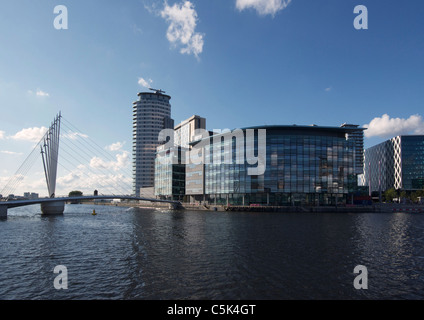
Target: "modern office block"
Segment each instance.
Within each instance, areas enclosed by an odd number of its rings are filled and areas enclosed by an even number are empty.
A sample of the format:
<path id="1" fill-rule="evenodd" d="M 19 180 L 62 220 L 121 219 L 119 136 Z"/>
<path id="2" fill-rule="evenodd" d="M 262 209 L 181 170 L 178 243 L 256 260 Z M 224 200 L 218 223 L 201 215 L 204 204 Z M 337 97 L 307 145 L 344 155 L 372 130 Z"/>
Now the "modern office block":
<path id="1" fill-rule="evenodd" d="M 175 145 L 180 146 L 184 148 L 189 148 L 189 143 L 194 140 L 195 130 L 200 129 L 206 129 L 206 119 L 201 117 L 197 115 L 193 115 L 193 116 L 183 121 L 174 128 L 175 132 L 174 139 Z"/>
<path id="2" fill-rule="evenodd" d="M 174 128 L 174 145 L 170 147 L 163 145 L 157 147 L 155 166 L 155 196 L 164 199 L 171 199 L 179 200 L 180 196 L 186 194 L 185 188 L 189 188 L 190 192 L 194 192 L 203 194 L 203 182 L 200 189 L 195 183 L 191 164 L 186 166 L 187 160 L 186 155 L 190 148 L 190 144 L 195 138 L 196 130 L 201 129 L 206 129 L 206 119 L 196 115 L 194 115 L 183 121 Z"/>
<path id="3" fill-rule="evenodd" d="M 185 193 L 185 182 L 186 166 L 184 165 L 182 160 L 185 155 L 185 149 L 180 147 L 174 147 L 166 149 L 164 144 L 157 148 L 157 155 L 155 161 L 155 179 L 154 183 L 155 185 L 154 190 L 155 196 L 161 199 L 174 200 L 183 200 Z"/>
<path id="4" fill-rule="evenodd" d="M 189 201 L 192 202 L 200 202 L 205 201 L 205 164 L 196 164 L 190 163 L 186 165 L 186 195 L 190 196 Z"/>
<path id="5" fill-rule="evenodd" d="M 193 147 L 198 143 L 204 144 L 205 140 L 209 139 L 204 149 L 205 155 L 210 161 L 204 164 L 204 168 L 193 166 L 186 170 L 186 177 L 190 171 L 200 185 L 203 172 L 204 192 L 203 200 L 212 204 L 243 205 L 261 204 L 276 205 L 332 205 L 350 202 L 349 194 L 357 187 L 357 171 L 355 159 L 357 144 L 353 133 L 363 129 L 348 127 L 295 126 L 263 126 L 240 129 L 247 140 L 247 130 L 255 131 L 253 147 L 245 143 L 242 152 L 237 147 L 237 141 L 240 137 L 235 137 L 233 133 L 218 135 L 191 143 Z M 249 162 L 247 154 L 258 155 L 259 143 L 265 143 L 265 170 L 256 175 L 249 174 L 249 169 L 256 167 Z M 186 186 L 186 193 L 196 200 L 202 200 L 200 196 Z M 246 157 L 244 163 L 236 163 L 237 155 L 243 153 Z M 264 130 L 267 136 L 264 140 L 259 140 L 259 130 Z M 223 159 L 233 159 L 232 163 L 226 163 Z"/>
<path id="6" fill-rule="evenodd" d="M 369 187 L 370 192 L 377 191 L 385 191 L 392 188 L 408 191 L 424 189 L 424 135 L 410 135 L 408 136 L 398 136 L 365 150 L 364 169 L 364 175 L 363 184 Z"/>

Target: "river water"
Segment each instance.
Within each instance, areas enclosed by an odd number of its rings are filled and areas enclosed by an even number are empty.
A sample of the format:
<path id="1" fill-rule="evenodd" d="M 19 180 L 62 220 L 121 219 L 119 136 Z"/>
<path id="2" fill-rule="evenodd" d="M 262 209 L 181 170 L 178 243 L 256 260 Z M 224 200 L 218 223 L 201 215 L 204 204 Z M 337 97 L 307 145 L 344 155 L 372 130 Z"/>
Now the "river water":
<path id="1" fill-rule="evenodd" d="M 404 213 L 337 214 L 333 213 L 256 213 L 193 211 L 176 211 L 105 206 L 67 205 L 63 216 L 42 217 L 38 205 L 8 210 L 8 219 L 0 221 L 0 299 L 194 299 L 250 299 L 424 299 L 424 214 Z M 368 273 L 368 289 L 354 289 L 354 279 L 361 274 L 354 273 L 354 268 L 359 265 L 366 266 Z M 67 271 L 67 289 L 57 290 L 54 285 L 56 277 L 63 274 L 53 272 L 57 265 L 65 266 Z M 95 208 L 97 215 L 91 215 Z"/>

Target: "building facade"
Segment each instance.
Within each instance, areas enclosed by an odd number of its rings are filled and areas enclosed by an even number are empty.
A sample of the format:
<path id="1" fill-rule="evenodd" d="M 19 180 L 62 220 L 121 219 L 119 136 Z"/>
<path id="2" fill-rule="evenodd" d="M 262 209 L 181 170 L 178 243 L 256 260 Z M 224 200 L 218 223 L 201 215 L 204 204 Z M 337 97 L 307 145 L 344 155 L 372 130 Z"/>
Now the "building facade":
<path id="1" fill-rule="evenodd" d="M 349 137 L 355 141 L 355 173 L 359 175 L 363 175 L 364 157 L 364 130 L 363 128 L 359 128 L 359 125 L 349 124 L 345 123 L 341 125 L 341 127 L 346 128 L 353 129 L 348 133 Z"/>
<path id="2" fill-rule="evenodd" d="M 409 136 L 398 136 L 365 150 L 364 167 L 364 174 L 363 185 L 368 186 L 370 192 L 383 192 L 391 188 L 408 191 L 424 189 L 424 135 L 411 135 Z"/>
<path id="3" fill-rule="evenodd" d="M 246 138 L 248 129 L 255 131 L 253 147 L 244 144 L 243 154 L 247 156 L 243 163 L 225 163 L 224 159 L 235 159 L 240 150 L 237 146 L 237 137 L 231 136 L 226 138 L 224 133 L 221 139 L 210 139 L 204 148 L 205 156 L 213 161 L 206 161 L 203 165 L 188 164 L 186 172 L 186 180 L 191 173 L 191 179 L 197 181 L 196 193 L 186 187 L 186 192 L 191 201 L 203 201 L 210 204 L 239 205 L 247 206 L 252 204 L 271 205 L 335 205 L 349 202 L 349 194 L 357 185 L 357 173 L 355 157 L 357 145 L 353 134 L 359 130 L 365 130 L 357 127 L 281 126 L 264 126 L 241 129 Z M 259 143 L 265 144 L 265 170 L 257 175 L 249 174 L 249 168 L 253 168 L 247 154 L 260 155 Z M 263 141 L 259 139 L 259 130 L 266 130 L 266 137 Z M 204 139 L 193 144 L 200 143 L 204 144 Z"/>
<path id="4" fill-rule="evenodd" d="M 201 117 L 197 115 L 193 115 L 193 116 L 183 121 L 174 128 L 175 132 L 174 137 L 174 142 L 176 146 L 180 146 L 184 148 L 189 148 L 189 143 L 193 141 L 195 136 L 196 129 L 206 129 L 206 119 Z"/>
<path id="5" fill-rule="evenodd" d="M 140 189 L 153 188 L 154 184 L 155 174 L 154 166 L 155 166 L 156 149 L 161 143 L 158 141 L 159 133 L 164 129 L 174 128 L 174 122 L 171 118 L 171 106 L 170 101 L 171 97 L 160 90 L 154 92 L 143 92 L 138 94 L 139 99 L 133 103 L 133 192 L 136 196 L 140 196 Z"/>
<path id="6" fill-rule="evenodd" d="M 30 200 L 38 199 L 39 198 L 39 194 L 37 193 L 29 192 L 25 192 L 23 197 Z"/>
<path id="7" fill-rule="evenodd" d="M 196 115 L 193 116 L 183 121 L 174 128 L 174 138 L 173 145 L 170 147 L 164 144 L 157 147 L 155 166 L 155 196 L 159 198 L 166 199 L 181 200 L 186 194 L 186 188 L 195 192 L 192 177 L 192 169 L 186 158 L 187 153 L 191 148 L 190 144 L 195 138 L 196 130 L 201 129 L 206 130 L 206 119 Z M 203 195 L 203 188 L 201 192 Z"/>
<path id="8" fill-rule="evenodd" d="M 186 166 L 182 160 L 185 156 L 184 148 L 178 147 L 174 147 L 166 149 L 164 144 L 157 148 L 157 155 L 155 161 L 155 169 L 154 194 L 157 198 L 169 200 L 176 200 L 180 201 L 184 200 L 185 192 L 185 184 Z"/>

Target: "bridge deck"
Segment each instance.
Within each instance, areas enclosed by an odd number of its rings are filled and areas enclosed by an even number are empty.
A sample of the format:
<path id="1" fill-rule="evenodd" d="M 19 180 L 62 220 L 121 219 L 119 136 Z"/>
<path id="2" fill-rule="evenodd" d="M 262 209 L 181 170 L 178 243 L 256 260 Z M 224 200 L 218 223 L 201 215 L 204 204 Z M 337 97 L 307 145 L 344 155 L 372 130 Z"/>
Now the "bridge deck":
<path id="1" fill-rule="evenodd" d="M 43 198 L 31 200 L 2 201 L 0 201 L 0 206 L 9 208 L 13 208 L 17 207 L 43 203 L 52 202 L 64 201 L 66 202 L 71 201 L 94 200 L 111 200 L 115 199 L 126 200 L 137 200 L 142 201 L 157 202 L 174 204 L 178 205 L 182 204 L 178 201 L 172 200 L 165 200 L 145 198 L 140 197 L 126 196 L 117 196 L 114 195 L 110 196 L 90 196 L 72 197 L 50 198 Z"/>

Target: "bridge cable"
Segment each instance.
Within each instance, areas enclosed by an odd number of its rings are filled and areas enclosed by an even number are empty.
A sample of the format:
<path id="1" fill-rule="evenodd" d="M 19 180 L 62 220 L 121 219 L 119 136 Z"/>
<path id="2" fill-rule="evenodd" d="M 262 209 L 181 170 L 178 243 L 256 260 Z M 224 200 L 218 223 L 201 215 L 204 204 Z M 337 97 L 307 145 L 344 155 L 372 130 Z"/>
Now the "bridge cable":
<path id="1" fill-rule="evenodd" d="M 61 136 L 66 137 L 71 137 L 75 131 L 69 126 L 72 125 L 79 133 L 77 139 L 75 140 L 71 138 L 66 139 L 62 139 L 65 145 L 82 158 L 89 163 L 91 160 L 87 158 L 87 151 L 82 155 L 80 150 L 86 150 L 87 146 L 82 143 L 81 140 L 85 141 L 88 136 L 82 133 L 65 119 L 64 124 L 68 131 Z M 98 168 L 104 172 L 105 176 L 113 178 L 115 177 L 119 177 L 118 181 L 114 181 L 114 183 L 119 185 L 123 190 L 120 191 L 128 191 L 132 189 L 131 184 L 125 182 L 122 178 L 122 174 L 123 168 L 118 168 L 121 170 L 116 170 L 116 173 L 108 171 L 105 167 L 101 166 Z M 115 163 L 117 159 L 114 158 L 94 142 L 93 143 L 86 144 L 91 146 L 90 150 L 97 149 L 94 152 L 98 151 L 109 159 L 113 159 Z M 77 146 L 76 143 L 80 144 L 83 148 L 82 149 Z M 93 148 L 93 144 L 97 145 L 97 148 Z M 95 173 L 91 170 L 90 170 L 93 174 Z M 73 145 L 76 149 L 72 148 Z M 82 137 L 84 139 L 78 139 Z M 70 125 L 66 124 L 69 123 Z"/>
<path id="2" fill-rule="evenodd" d="M 67 141 L 66 140 L 62 140 L 63 144 L 70 149 L 79 156 L 85 161 L 87 161 L 89 165 L 87 167 L 88 170 L 94 174 L 96 174 L 91 170 L 91 166 L 90 164 L 91 160 L 85 156 L 81 154 L 81 153 L 75 144 L 71 140 Z M 100 167 L 96 169 L 98 169 L 103 171 L 104 175 L 108 176 L 109 174 L 110 176 L 110 172 L 108 171 L 103 167 Z M 119 186 L 124 190 L 128 187 L 119 182 L 118 181 Z M 61 150 L 65 152 L 78 162 L 78 161 L 75 157 L 67 152 L 66 151 L 66 149 Z M 77 148 L 76 150 L 71 147 L 70 144 L 71 144 Z"/>
<path id="3" fill-rule="evenodd" d="M 86 135 L 83 133 L 77 128 L 75 126 L 65 119 L 64 118 L 65 123 L 64 123 L 67 128 L 75 131 L 81 135 L 93 149 L 97 149 L 100 153 L 110 160 L 111 160 L 115 161 L 117 159 L 107 152 L 92 139 L 87 135 Z M 131 171 L 127 171 L 127 174 L 128 172 L 131 177 L 132 173 Z"/>

